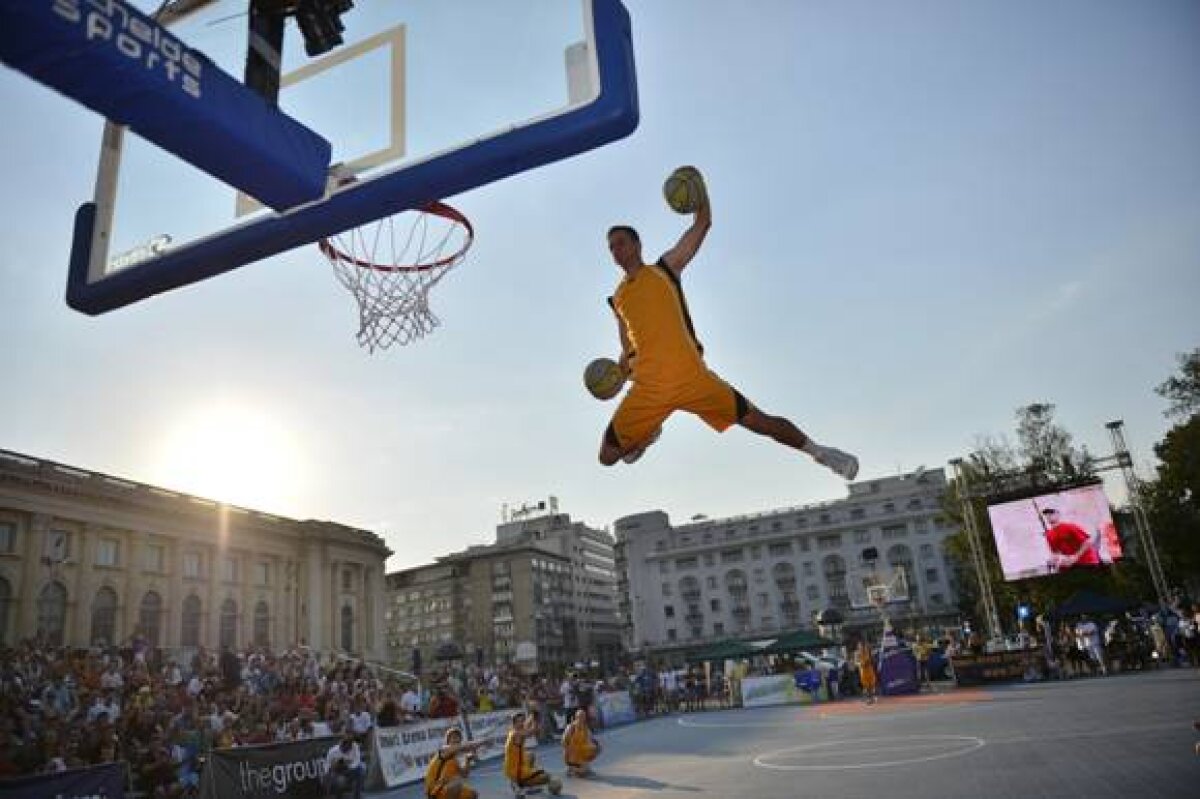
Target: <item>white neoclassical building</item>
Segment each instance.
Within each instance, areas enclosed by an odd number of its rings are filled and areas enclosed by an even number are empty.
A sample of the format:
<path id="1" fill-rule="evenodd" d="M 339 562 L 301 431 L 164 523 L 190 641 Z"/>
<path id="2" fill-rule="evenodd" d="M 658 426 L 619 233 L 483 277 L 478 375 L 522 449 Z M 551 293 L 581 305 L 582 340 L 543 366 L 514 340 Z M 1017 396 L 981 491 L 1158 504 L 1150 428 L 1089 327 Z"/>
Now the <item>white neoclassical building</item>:
<path id="1" fill-rule="evenodd" d="M 956 530 L 942 516 L 942 497 L 947 486 L 944 470 L 936 469 L 853 483 L 844 499 L 720 519 L 704 519 L 675 527 L 661 510 L 619 518 L 615 523 L 617 572 L 621 581 L 619 593 L 627 647 L 639 654 L 681 654 L 726 638 L 766 638 L 814 625 L 815 614 L 828 609 L 836 610 L 848 627 L 870 628 L 879 625 L 879 613 L 867 604 L 866 585 L 890 581 L 902 569 L 909 599 L 888 605 L 889 616 L 902 627 L 919 630 L 957 624 L 956 565 L 945 556 L 944 540 Z"/>
<path id="2" fill-rule="evenodd" d="M 380 537 L 370 532 L 324 521 L 300 521 L 262 513 L 0 449 L 0 644 L 40 635 L 49 642 L 69 645 L 122 644 L 139 634 L 152 643 L 182 653 L 200 646 L 245 648 L 256 644 L 278 649 L 304 643 L 321 652 L 341 651 L 378 660 L 384 655 L 384 563 L 390 552 Z"/>

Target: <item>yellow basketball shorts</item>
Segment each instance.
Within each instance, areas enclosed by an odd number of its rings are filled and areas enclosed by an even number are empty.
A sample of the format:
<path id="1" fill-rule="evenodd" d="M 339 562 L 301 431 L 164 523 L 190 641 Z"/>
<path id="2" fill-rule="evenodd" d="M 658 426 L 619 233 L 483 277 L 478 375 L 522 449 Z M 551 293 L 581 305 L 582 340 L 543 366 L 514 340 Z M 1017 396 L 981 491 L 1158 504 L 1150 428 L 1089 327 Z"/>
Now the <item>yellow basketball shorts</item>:
<path id="1" fill-rule="evenodd" d="M 695 414 L 716 431 L 721 432 L 742 419 L 749 410 L 750 405 L 743 395 L 710 370 L 705 370 L 682 382 L 669 384 L 650 384 L 634 382 L 615 412 L 605 434 L 606 442 L 623 449 L 647 440 L 675 410 L 681 410 Z"/>

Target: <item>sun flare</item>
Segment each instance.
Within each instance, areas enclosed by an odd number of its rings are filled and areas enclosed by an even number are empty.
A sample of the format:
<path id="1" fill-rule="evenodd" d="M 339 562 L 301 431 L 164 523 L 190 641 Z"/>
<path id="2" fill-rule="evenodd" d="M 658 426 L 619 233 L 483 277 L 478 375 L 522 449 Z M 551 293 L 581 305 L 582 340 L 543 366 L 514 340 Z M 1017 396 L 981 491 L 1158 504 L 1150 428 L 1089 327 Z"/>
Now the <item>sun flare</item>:
<path id="1" fill-rule="evenodd" d="M 274 414 L 253 406 L 229 401 L 220 401 L 197 407 L 177 418 L 164 439 L 160 455 L 159 480 L 162 485 L 199 496 L 251 509 L 283 513 L 293 505 L 300 489 L 302 460 L 295 438 Z"/>

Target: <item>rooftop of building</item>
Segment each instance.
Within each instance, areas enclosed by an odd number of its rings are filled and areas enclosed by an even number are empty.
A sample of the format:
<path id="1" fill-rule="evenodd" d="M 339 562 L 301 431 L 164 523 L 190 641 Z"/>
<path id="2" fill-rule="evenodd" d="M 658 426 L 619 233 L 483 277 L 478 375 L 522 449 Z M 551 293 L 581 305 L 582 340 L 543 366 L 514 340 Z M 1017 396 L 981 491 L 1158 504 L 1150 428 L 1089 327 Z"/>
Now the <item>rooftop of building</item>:
<path id="1" fill-rule="evenodd" d="M 0 449 L 0 479 L 22 480 L 32 487 L 42 486 L 58 492 L 75 490 L 80 496 L 92 496 L 139 505 L 146 509 L 176 513 L 186 511 L 201 515 L 214 514 L 228 514 L 259 526 L 276 527 L 281 531 L 294 530 L 301 533 L 311 532 L 378 549 L 385 558 L 393 554 L 381 536 L 370 531 L 327 520 L 300 520 L 230 504 L 215 500 L 7 450 Z"/>
<path id="2" fill-rule="evenodd" d="M 700 531 L 762 520 L 769 520 L 788 515 L 800 515 L 846 507 L 866 500 L 881 501 L 919 494 L 940 493 L 946 486 L 945 470 L 941 468 L 931 469 L 921 467 L 911 472 L 852 483 L 848 487 L 847 496 L 837 499 L 784 507 L 719 518 L 693 517 L 689 522 L 671 526 L 667 514 L 661 510 L 649 511 L 630 515 L 617 520 L 615 526 L 621 532 L 637 529 L 652 517 L 660 517 L 664 525 L 679 533 Z"/>

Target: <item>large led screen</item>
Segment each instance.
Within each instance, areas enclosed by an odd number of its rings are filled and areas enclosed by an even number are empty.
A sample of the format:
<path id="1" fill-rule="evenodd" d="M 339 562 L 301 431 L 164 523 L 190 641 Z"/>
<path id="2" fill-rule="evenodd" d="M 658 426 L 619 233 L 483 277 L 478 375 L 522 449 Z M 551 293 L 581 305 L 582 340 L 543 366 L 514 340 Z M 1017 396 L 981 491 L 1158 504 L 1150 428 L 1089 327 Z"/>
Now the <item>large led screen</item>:
<path id="1" fill-rule="evenodd" d="M 988 506 L 988 512 L 1005 579 L 1010 581 L 1054 574 L 1071 569 L 1109 565 L 1122 557 L 1121 545 L 1110 511 L 1110 505 L 1101 485 L 1097 484 Z"/>

